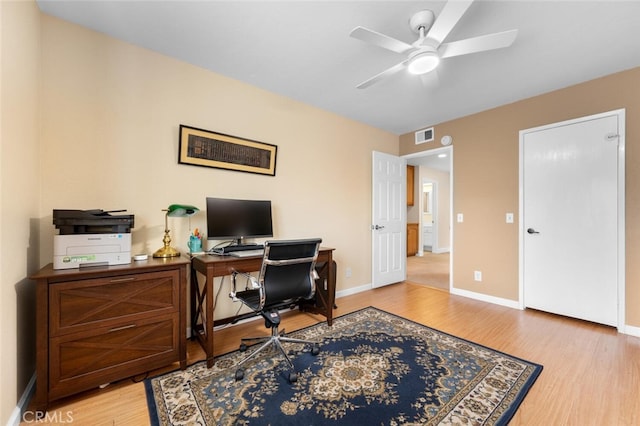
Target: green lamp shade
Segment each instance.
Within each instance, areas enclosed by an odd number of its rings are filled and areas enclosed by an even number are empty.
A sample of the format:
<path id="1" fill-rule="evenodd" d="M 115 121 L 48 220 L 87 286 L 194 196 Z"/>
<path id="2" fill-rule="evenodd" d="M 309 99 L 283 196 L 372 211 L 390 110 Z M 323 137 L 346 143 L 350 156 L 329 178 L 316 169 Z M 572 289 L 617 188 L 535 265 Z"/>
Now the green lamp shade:
<path id="1" fill-rule="evenodd" d="M 168 211 L 167 215 L 171 217 L 187 217 L 193 215 L 200 210 L 197 207 L 189 205 L 175 204 L 171 204 L 166 211 Z"/>

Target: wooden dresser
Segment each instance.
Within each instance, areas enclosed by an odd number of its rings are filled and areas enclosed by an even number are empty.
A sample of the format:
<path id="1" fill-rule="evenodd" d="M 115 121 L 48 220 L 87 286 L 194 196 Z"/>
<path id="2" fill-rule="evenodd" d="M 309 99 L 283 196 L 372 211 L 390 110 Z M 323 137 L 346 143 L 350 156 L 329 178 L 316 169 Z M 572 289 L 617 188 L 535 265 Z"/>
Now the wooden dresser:
<path id="1" fill-rule="evenodd" d="M 184 369 L 186 365 L 186 294 L 188 259 L 181 258 L 163 259 L 151 259 L 124 265 L 63 270 L 54 270 L 51 263 L 29 278 L 36 281 L 37 386 L 34 401 L 36 410 L 45 410 L 51 401 L 108 383 L 143 373 L 176 362 Z"/>

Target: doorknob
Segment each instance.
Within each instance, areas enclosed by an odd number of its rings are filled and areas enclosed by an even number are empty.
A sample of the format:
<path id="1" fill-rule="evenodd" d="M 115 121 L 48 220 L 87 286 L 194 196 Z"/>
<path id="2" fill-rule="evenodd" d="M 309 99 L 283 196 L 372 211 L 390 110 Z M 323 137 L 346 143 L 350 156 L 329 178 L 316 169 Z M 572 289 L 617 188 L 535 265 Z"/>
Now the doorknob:
<path id="1" fill-rule="evenodd" d="M 372 229 L 376 230 L 380 230 L 385 228 L 385 226 L 375 225 L 376 226 L 372 226 Z"/>
<path id="2" fill-rule="evenodd" d="M 532 228 L 528 228 L 527 231 L 527 233 L 532 234 L 539 234 L 539 232 Z"/>

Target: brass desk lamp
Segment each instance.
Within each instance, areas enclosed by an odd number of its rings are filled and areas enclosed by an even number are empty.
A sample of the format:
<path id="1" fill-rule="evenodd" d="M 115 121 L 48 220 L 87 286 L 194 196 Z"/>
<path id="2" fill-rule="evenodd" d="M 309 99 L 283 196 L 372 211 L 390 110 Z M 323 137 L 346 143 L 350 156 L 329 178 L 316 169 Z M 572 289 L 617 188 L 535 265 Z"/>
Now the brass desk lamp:
<path id="1" fill-rule="evenodd" d="M 180 256 L 180 252 L 170 245 L 171 241 L 170 232 L 168 225 L 168 217 L 190 217 L 200 210 L 196 207 L 189 205 L 172 204 L 166 209 L 161 210 L 166 212 L 165 217 L 165 228 L 163 240 L 163 247 L 154 252 L 153 257 L 156 258 L 168 258 Z"/>

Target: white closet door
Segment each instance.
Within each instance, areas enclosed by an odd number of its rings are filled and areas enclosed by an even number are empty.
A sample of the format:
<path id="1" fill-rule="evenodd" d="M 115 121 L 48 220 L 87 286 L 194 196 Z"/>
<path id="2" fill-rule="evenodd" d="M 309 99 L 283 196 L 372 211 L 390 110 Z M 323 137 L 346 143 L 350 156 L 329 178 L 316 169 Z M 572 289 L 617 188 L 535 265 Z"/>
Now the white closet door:
<path id="1" fill-rule="evenodd" d="M 616 113 L 553 126 L 521 132 L 523 211 L 523 285 L 525 306 L 550 312 L 610 325 L 618 324 L 618 221 L 619 217 L 618 196 L 618 165 L 619 119 Z"/>

